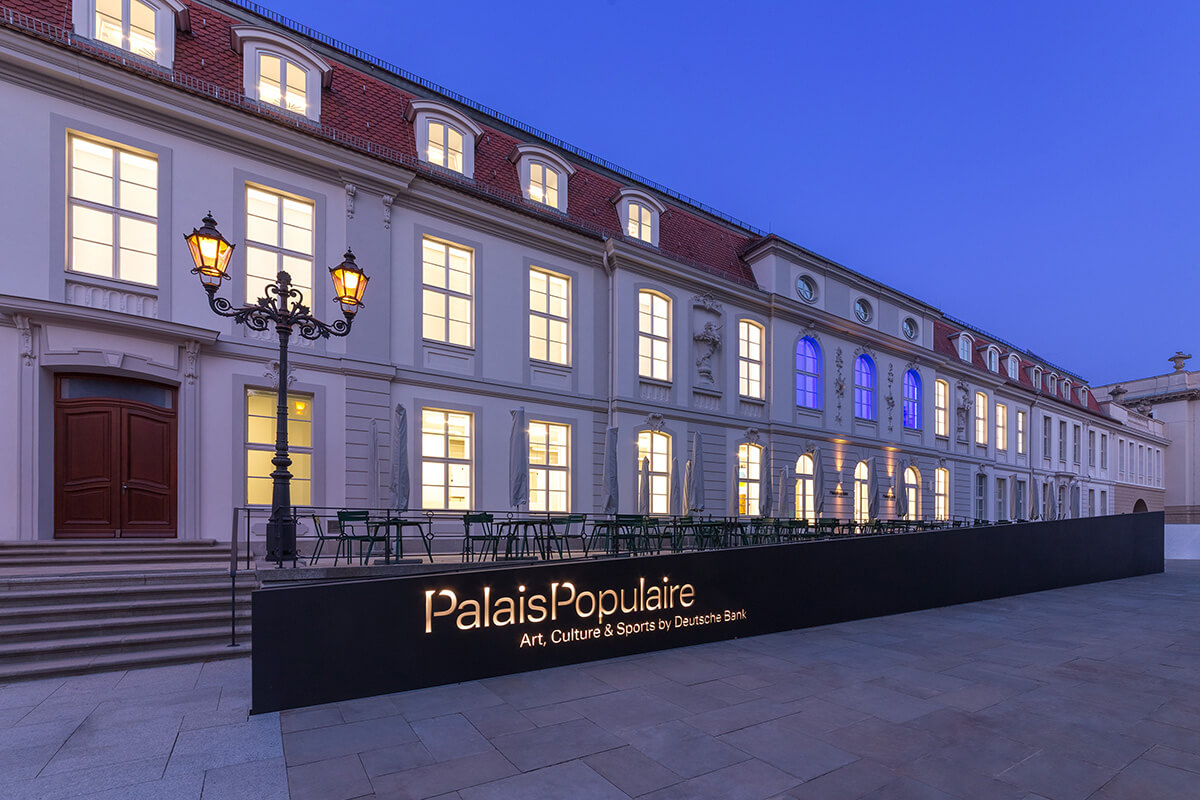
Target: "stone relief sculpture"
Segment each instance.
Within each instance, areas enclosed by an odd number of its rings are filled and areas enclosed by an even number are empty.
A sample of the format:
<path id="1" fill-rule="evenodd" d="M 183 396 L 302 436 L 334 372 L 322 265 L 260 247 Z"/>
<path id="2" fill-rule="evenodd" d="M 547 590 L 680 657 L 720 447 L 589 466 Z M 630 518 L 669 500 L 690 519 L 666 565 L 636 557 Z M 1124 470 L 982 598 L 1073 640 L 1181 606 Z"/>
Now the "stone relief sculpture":
<path id="1" fill-rule="evenodd" d="M 721 341 L 721 326 L 707 320 L 704 324 L 702 329 L 693 335 L 693 339 L 697 346 L 697 357 L 695 362 L 701 383 L 710 386 L 716 386 L 711 359 L 720 347 Z"/>
<path id="2" fill-rule="evenodd" d="M 888 393 L 885 399 L 887 406 L 887 411 L 888 429 L 890 433 L 894 428 L 894 412 L 895 400 L 893 391 L 894 377 L 894 364 L 889 361 L 888 376 Z"/>
<path id="3" fill-rule="evenodd" d="M 722 325 L 723 307 L 709 292 L 691 297 L 696 376 L 694 385 L 711 393 L 720 391 L 719 370 L 719 353 L 722 340 Z"/>
<path id="4" fill-rule="evenodd" d="M 973 404 L 970 398 L 970 391 L 965 381 L 960 379 L 956 385 L 958 393 L 958 402 L 956 408 L 957 438 L 959 442 L 967 443 L 967 421 L 970 410 Z"/>
<path id="5" fill-rule="evenodd" d="M 842 348 L 838 347 L 836 351 L 835 360 L 835 376 L 836 414 L 835 418 L 837 423 L 840 424 L 842 420 L 842 404 L 845 392 L 845 381 L 842 373 L 844 364 Z"/>

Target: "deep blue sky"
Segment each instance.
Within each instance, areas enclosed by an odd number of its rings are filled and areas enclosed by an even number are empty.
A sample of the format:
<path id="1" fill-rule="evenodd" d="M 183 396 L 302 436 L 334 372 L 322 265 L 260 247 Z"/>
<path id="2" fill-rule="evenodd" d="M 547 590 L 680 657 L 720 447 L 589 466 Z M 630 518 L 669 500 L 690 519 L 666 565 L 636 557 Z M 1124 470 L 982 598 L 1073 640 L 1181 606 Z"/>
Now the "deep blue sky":
<path id="1" fill-rule="evenodd" d="M 924 300 L 1098 383 L 1170 372 L 1166 358 L 1178 348 L 1200 355 L 1200 243 L 1200 2 L 786 2 L 656 2 L 636 0 L 427 4 L 375 1 L 273 0 L 273 8 L 295 19 Z"/>

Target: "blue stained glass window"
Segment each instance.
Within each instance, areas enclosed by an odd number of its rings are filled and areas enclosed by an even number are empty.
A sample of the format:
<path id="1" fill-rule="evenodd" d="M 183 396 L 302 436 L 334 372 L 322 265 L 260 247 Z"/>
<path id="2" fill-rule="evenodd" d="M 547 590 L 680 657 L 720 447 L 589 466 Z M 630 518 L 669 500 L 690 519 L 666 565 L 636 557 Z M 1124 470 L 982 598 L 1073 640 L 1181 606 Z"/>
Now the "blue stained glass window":
<path id="1" fill-rule="evenodd" d="M 875 420 L 875 369 L 872 359 L 865 354 L 858 356 L 855 362 L 854 375 L 855 384 L 854 397 L 854 413 L 857 418 L 867 420 Z"/>
<path id="2" fill-rule="evenodd" d="M 904 428 L 914 430 L 921 430 L 921 380 L 919 374 L 914 370 L 908 370 L 905 374 L 903 384 L 903 422 Z"/>
<path id="3" fill-rule="evenodd" d="M 796 358 L 796 402 L 797 406 L 813 409 L 821 409 L 820 379 L 821 375 L 821 353 L 819 347 L 813 339 L 807 337 L 802 339 L 797 343 Z"/>

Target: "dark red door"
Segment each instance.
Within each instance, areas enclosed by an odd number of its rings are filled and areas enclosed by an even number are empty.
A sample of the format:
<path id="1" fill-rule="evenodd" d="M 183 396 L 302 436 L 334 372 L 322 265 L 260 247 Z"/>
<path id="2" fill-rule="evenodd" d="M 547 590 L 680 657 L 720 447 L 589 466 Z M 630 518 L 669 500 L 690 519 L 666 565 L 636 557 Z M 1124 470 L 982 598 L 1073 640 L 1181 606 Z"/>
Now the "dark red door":
<path id="1" fill-rule="evenodd" d="M 61 538 L 174 537 L 176 533 L 177 489 L 175 391 L 170 387 L 99 376 L 61 376 L 57 379 L 55 434 L 55 536 Z"/>

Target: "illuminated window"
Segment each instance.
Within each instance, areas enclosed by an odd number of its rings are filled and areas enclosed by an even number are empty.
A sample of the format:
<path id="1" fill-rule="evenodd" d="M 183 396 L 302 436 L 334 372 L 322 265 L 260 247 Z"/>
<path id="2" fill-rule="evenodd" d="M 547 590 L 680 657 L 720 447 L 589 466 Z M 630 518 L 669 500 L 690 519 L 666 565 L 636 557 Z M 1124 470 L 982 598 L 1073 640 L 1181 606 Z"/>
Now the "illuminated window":
<path id="1" fill-rule="evenodd" d="M 796 405 L 804 408 L 821 409 L 821 352 L 818 344 L 810 337 L 799 339 L 796 352 Z"/>
<path id="2" fill-rule="evenodd" d="M 639 376 L 664 381 L 670 381 L 670 300 L 654 292 L 643 290 L 639 292 L 638 350 L 639 358 Z"/>
<path id="3" fill-rule="evenodd" d="M 796 518 L 812 523 L 816 522 L 815 467 L 813 456 L 807 453 L 800 456 L 796 462 L 795 509 Z"/>
<path id="4" fill-rule="evenodd" d="M 907 514 L 904 518 L 910 521 L 915 521 L 921 519 L 921 506 L 920 473 L 915 467 L 907 467 L 903 473 L 903 490 L 906 494 L 907 508 Z"/>
<path id="5" fill-rule="evenodd" d="M 69 139 L 68 268 L 73 271 L 156 286 L 158 271 L 157 246 L 157 177 L 157 161 L 153 157 L 72 135 Z"/>
<path id="6" fill-rule="evenodd" d="M 556 153 L 544 147 L 530 144 L 518 144 L 508 158 L 517 165 L 518 177 L 525 199 L 550 207 L 564 213 L 568 210 L 567 190 L 569 177 L 575 172 L 574 167 Z"/>
<path id="7" fill-rule="evenodd" d="M 904 428 L 912 430 L 921 430 L 921 379 L 916 370 L 909 370 L 905 373 L 903 381 L 903 391 L 902 412 Z"/>
<path id="8" fill-rule="evenodd" d="M 154 7 L 139 0 L 95 0 L 94 32 L 97 40 L 150 60 L 157 60 L 156 35 L 156 11 Z"/>
<path id="9" fill-rule="evenodd" d="M 1026 412 L 1019 410 L 1017 412 L 1017 450 L 1018 454 L 1026 454 Z"/>
<path id="10" fill-rule="evenodd" d="M 558 173 L 552 168 L 538 162 L 533 162 L 530 166 L 530 178 L 528 189 L 531 198 L 536 201 L 557 208 L 558 204 L 558 186 L 559 180 Z"/>
<path id="11" fill-rule="evenodd" d="M 265 294 L 265 286 L 275 281 L 278 271 L 286 271 L 291 278 L 293 286 L 304 294 L 305 302 L 312 308 L 314 229 L 314 206 L 310 201 L 274 192 L 264 188 L 246 185 L 246 301 L 252 302 Z"/>
<path id="12" fill-rule="evenodd" d="M 429 162 L 446 168 L 459 173 L 463 172 L 463 136 L 462 132 L 441 122 L 428 121 L 426 157 Z"/>
<path id="13" fill-rule="evenodd" d="M 985 394 L 977 392 L 975 396 L 975 443 L 978 445 L 987 445 L 988 439 L 988 400 Z"/>
<path id="14" fill-rule="evenodd" d="M 530 328 L 529 350 L 531 359 L 565 365 L 570 362 L 569 333 L 569 280 L 565 277 L 536 268 L 530 268 L 529 322 Z"/>
<path id="15" fill-rule="evenodd" d="M 873 362 L 869 356 L 864 354 L 857 357 L 854 369 L 854 411 L 855 417 L 865 420 L 875 420 L 875 368 Z"/>
<path id="16" fill-rule="evenodd" d="M 935 381 L 935 435 L 944 437 L 948 435 L 948 408 L 949 386 L 948 382 L 944 380 L 939 379 Z"/>
<path id="17" fill-rule="evenodd" d="M 566 512 L 569 507 L 569 447 L 570 425 L 533 421 L 529 422 L 529 511 Z"/>
<path id="18" fill-rule="evenodd" d="M 738 320 L 738 342 L 739 392 L 741 396 L 762 399 L 763 343 L 763 328 L 756 323 L 746 320 Z"/>
<path id="19" fill-rule="evenodd" d="M 284 57 L 277 55 L 263 52 L 259 54 L 258 71 L 258 99 L 262 102 L 280 107 L 292 112 L 304 115 L 307 110 L 307 73 L 300 65 Z"/>
<path id="20" fill-rule="evenodd" d="M 644 459 L 648 459 L 649 469 L 649 510 L 651 514 L 664 515 L 669 513 L 670 499 L 670 470 L 672 441 L 669 434 L 653 431 L 643 431 L 638 434 L 638 449 L 636 474 L 640 485 L 640 472 Z"/>
<path id="21" fill-rule="evenodd" d="M 637 189 L 627 187 L 619 190 L 612 200 L 616 206 L 618 216 L 627 237 L 657 247 L 659 240 L 658 228 L 660 216 L 666 209 L 654 196 Z"/>
<path id="22" fill-rule="evenodd" d="M 246 505 L 270 505 L 272 501 L 273 485 L 272 473 L 277 431 L 277 393 L 272 390 L 248 389 L 246 393 Z M 292 463 L 288 469 L 291 474 L 291 500 L 294 506 L 312 505 L 312 460 L 313 448 L 311 395 L 287 393 L 288 449 Z"/>
<path id="23" fill-rule="evenodd" d="M 628 208 L 626 229 L 629 236 L 647 242 L 651 242 L 653 238 L 653 222 L 650 209 L 638 203 L 631 202 Z"/>
<path id="24" fill-rule="evenodd" d="M 996 408 L 995 433 L 995 446 L 998 451 L 1007 451 L 1008 447 L 1008 430 L 1007 426 L 1008 418 L 1008 409 L 1007 405 L 997 403 Z"/>
<path id="25" fill-rule="evenodd" d="M 937 468 L 935 471 L 935 489 L 934 493 L 935 505 L 935 518 L 938 520 L 947 520 L 949 517 L 949 470 L 945 468 Z"/>
<path id="26" fill-rule="evenodd" d="M 762 447 L 752 444 L 740 444 L 738 450 L 738 515 L 758 516 L 760 512 L 761 462 Z"/>
<path id="27" fill-rule="evenodd" d="M 425 237 L 423 241 L 422 335 L 425 340 L 443 342 L 465 347 L 472 347 L 473 291 L 473 250 Z"/>
<path id="28" fill-rule="evenodd" d="M 421 507 L 425 509 L 469 509 L 471 504 L 472 472 L 472 415 L 468 413 L 423 408 L 421 435 Z"/>
<path id="29" fill-rule="evenodd" d="M 866 461 L 861 461 L 855 466 L 853 480 L 853 522 L 858 523 L 864 523 L 869 522 L 869 489 L 870 471 Z"/>

